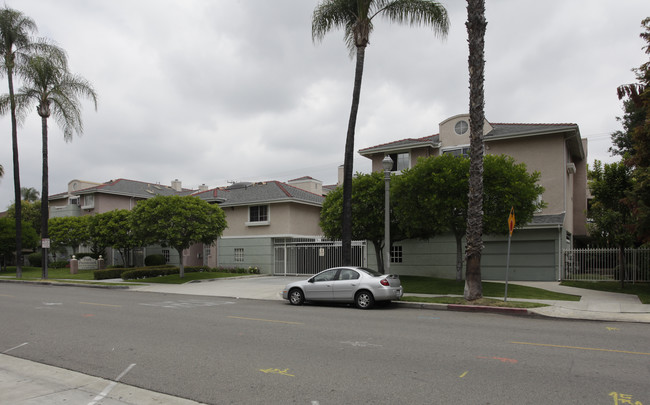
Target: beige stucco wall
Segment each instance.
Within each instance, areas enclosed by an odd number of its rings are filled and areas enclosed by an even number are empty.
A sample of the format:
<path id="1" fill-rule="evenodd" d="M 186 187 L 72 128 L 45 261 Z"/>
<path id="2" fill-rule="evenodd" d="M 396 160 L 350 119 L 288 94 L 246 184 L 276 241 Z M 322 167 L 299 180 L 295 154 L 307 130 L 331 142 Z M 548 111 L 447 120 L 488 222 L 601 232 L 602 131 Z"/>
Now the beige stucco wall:
<path id="1" fill-rule="evenodd" d="M 248 221 L 248 206 L 224 207 L 228 228 L 223 232 L 223 237 L 259 236 L 274 235 L 322 235 L 322 232 L 318 224 L 320 216 L 320 207 L 308 206 L 303 204 L 289 203 L 278 203 L 269 205 L 269 224 L 252 226 L 246 224 Z"/>
<path id="2" fill-rule="evenodd" d="M 575 162 L 576 168 L 576 174 L 574 175 L 573 202 L 573 207 L 574 235 L 587 235 L 586 223 L 587 201 L 587 159 Z M 588 143 L 587 139 L 582 139 L 583 148 L 585 152 L 585 156 L 588 156 Z"/>
<path id="3" fill-rule="evenodd" d="M 486 153 L 497 155 L 504 154 L 513 157 L 517 163 L 525 163 L 529 172 L 539 171 L 541 175 L 540 184 L 546 189 L 542 197 L 548 206 L 543 210 L 541 214 L 562 214 L 565 210 L 565 180 L 566 176 L 565 151 L 565 143 L 562 135 L 550 135 L 542 137 L 533 137 L 494 141 L 486 142 Z"/>
<path id="4" fill-rule="evenodd" d="M 469 145 L 470 141 L 469 137 L 470 131 L 468 127 L 467 132 L 461 135 L 456 134 L 455 129 L 455 125 L 462 120 L 469 122 L 469 114 L 461 114 L 448 118 L 439 124 L 439 133 L 441 145 L 441 148 L 464 145 Z M 487 133 L 491 131 L 492 127 L 487 120 L 484 120 L 484 127 L 483 132 Z"/>

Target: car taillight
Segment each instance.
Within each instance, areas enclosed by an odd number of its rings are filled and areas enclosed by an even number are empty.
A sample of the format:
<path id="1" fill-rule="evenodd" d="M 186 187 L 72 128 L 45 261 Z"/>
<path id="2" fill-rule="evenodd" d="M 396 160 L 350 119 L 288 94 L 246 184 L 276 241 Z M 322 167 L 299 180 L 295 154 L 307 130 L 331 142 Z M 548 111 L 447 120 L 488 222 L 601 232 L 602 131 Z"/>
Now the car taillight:
<path id="1" fill-rule="evenodd" d="M 383 279 L 381 281 L 380 279 L 380 284 L 384 286 L 388 286 L 390 285 L 388 281 L 389 280 Z"/>

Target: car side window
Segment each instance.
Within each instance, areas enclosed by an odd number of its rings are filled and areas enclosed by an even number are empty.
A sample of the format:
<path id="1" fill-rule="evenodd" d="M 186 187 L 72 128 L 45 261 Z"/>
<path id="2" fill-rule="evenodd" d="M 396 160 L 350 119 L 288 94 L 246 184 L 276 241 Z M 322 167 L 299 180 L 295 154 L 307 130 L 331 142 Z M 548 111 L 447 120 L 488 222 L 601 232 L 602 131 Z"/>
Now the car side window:
<path id="1" fill-rule="evenodd" d="M 358 273 L 356 271 L 348 269 L 342 269 L 340 273 L 339 274 L 339 280 L 355 280 L 359 278 L 360 277 Z"/>
<path id="2" fill-rule="evenodd" d="M 339 269 L 333 269 L 328 271 L 327 271 L 317 275 L 313 278 L 314 283 L 315 282 L 323 282 L 330 281 L 334 280 L 336 273 Z"/>

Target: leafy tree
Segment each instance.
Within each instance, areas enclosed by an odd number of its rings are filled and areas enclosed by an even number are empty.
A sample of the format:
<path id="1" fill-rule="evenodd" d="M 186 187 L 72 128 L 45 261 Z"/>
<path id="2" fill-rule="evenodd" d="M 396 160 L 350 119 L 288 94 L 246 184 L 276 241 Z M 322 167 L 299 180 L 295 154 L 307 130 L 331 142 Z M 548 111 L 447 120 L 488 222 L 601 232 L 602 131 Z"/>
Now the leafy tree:
<path id="1" fill-rule="evenodd" d="M 445 154 L 441 156 L 420 159 L 417 165 L 398 176 L 392 186 L 391 199 L 394 203 L 394 211 L 396 219 L 406 236 L 410 238 L 428 239 L 444 233 L 452 232 L 456 241 L 456 280 L 462 280 L 462 242 L 467 230 L 469 177 L 470 159 Z M 537 184 L 541 175 L 537 172 L 528 173 L 525 164 L 518 164 L 509 156 L 486 155 L 484 159 L 484 214 L 482 218 L 486 234 L 504 234 L 508 232 L 507 219 L 510 209 L 514 207 L 518 220 L 518 226 L 522 226 L 531 221 L 534 214 L 542 205 L 537 202 L 544 189 Z"/>
<path id="2" fill-rule="evenodd" d="M 370 174 L 359 174 L 352 180 L 352 238 L 368 240 L 372 242 L 375 250 L 379 271 L 385 273 L 384 255 L 383 251 L 391 247 L 384 246 L 385 228 L 384 222 L 385 196 L 385 182 L 383 172 L 374 172 Z M 320 224 L 325 236 L 332 239 L 340 239 L 342 234 L 341 225 L 341 220 L 343 200 L 343 189 L 339 187 L 327 194 L 322 206 Z M 395 218 L 391 215 L 391 243 L 404 239 L 397 225 Z"/>
<path id="3" fill-rule="evenodd" d="M 27 59 L 21 70 L 24 83 L 15 96 L 17 105 L 21 112 L 30 110 L 35 103 L 36 110 L 41 119 L 42 137 L 42 191 L 43 201 L 41 205 L 41 234 L 43 238 L 48 238 L 48 228 L 49 210 L 47 197 L 49 193 L 48 144 L 48 119 L 52 114 L 59 127 L 63 129 L 65 141 L 71 141 L 73 133 L 83 134 L 83 127 L 80 97 L 85 97 L 92 100 L 96 110 L 97 106 L 97 95 L 89 82 L 83 78 L 68 72 L 67 60 L 62 50 L 56 47 L 50 47 L 45 50 L 35 53 Z M 47 279 L 47 261 L 43 260 L 42 268 L 43 278 Z"/>
<path id="4" fill-rule="evenodd" d="M 4 169 L 2 165 L 0 165 L 0 177 L 3 177 L 4 175 Z"/>
<path id="5" fill-rule="evenodd" d="M 469 301 L 482 298 L 481 259 L 483 244 L 482 238 L 483 230 L 483 207 L 483 154 L 484 100 L 484 70 L 485 60 L 484 56 L 485 34 L 487 23 L 485 17 L 485 0 L 468 0 L 468 20 L 466 24 L 468 32 L 469 54 L 469 86 L 470 90 L 469 103 L 470 125 L 470 160 L 468 204 L 466 246 L 466 279 L 464 293 L 464 298 Z"/>
<path id="6" fill-rule="evenodd" d="M 588 224 L 591 235 L 604 244 L 614 246 L 619 249 L 619 277 L 623 288 L 625 277 L 624 271 L 625 265 L 624 249 L 634 243 L 633 228 L 633 217 L 627 195 L 632 188 L 634 182 L 632 169 L 622 162 L 617 162 L 603 165 L 600 161 L 596 160 L 593 169 L 588 172 L 590 190 L 593 196 L 593 200 L 589 214 L 593 222 Z"/>
<path id="7" fill-rule="evenodd" d="M 21 203 L 21 208 L 23 224 L 30 226 L 32 228 L 40 235 L 39 231 L 40 227 L 41 213 L 41 200 L 31 203 L 27 201 L 23 200 Z M 11 218 L 15 219 L 15 212 L 16 208 L 14 203 L 7 209 L 7 216 Z"/>
<path id="8" fill-rule="evenodd" d="M 24 201 L 33 202 L 37 201 L 40 197 L 40 194 L 37 190 L 32 187 L 21 187 L 21 192 L 22 200 Z"/>
<path id="9" fill-rule="evenodd" d="M 449 23 L 446 10 L 441 4 L 433 0 L 324 0 L 315 8 L 312 19 L 312 39 L 320 41 L 324 38 L 325 34 L 335 28 L 343 28 L 345 41 L 351 55 L 356 54 L 355 76 L 352 100 L 345 145 L 344 161 L 342 224 L 342 256 L 343 264 L 351 264 L 352 216 L 352 183 L 355 128 L 359 103 L 365 56 L 365 50 L 369 43 L 369 38 L 373 28 L 373 19 L 378 16 L 382 16 L 393 22 L 402 23 L 406 22 L 412 25 L 424 25 L 432 27 L 435 33 L 443 37 L 447 34 Z"/>
<path id="10" fill-rule="evenodd" d="M 82 216 L 74 217 L 57 217 L 49 219 L 49 234 L 51 241 L 51 245 L 52 249 L 59 249 L 68 247 L 72 248 L 74 254 L 76 255 L 78 250 L 79 245 L 86 243 L 89 239 L 88 224 L 89 221 L 88 216 Z"/>
<path id="11" fill-rule="evenodd" d="M 33 20 L 19 12 L 6 6 L 0 10 L 0 47 L 2 54 L 0 69 L 7 76 L 9 92 L 9 100 L 11 116 L 14 182 L 15 201 L 21 201 L 20 189 L 19 163 L 17 129 L 17 121 L 13 79 L 16 65 L 20 63 L 24 56 L 26 51 L 30 49 L 32 45 L 30 34 L 36 31 L 36 25 Z M 16 205 L 15 220 L 16 274 L 17 279 L 22 277 L 22 231 L 21 227 L 22 219 L 21 204 Z"/>
<path id="12" fill-rule="evenodd" d="M 6 267 L 10 257 L 12 256 L 16 249 L 16 228 L 13 218 L 5 217 L 0 219 L 0 256 L 2 256 L 4 269 L 6 272 Z M 37 247 L 39 240 L 36 231 L 26 224 L 23 224 L 23 228 L 21 244 L 23 246 L 31 249 Z"/>
<path id="13" fill-rule="evenodd" d="M 625 113 L 621 121 L 623 125 L 624 131 L 618 131 L 612 134 L 612 139 L 616 148 L 609 149 L 614 153 L 623 156 L 625 164 L 633 168 L 633 181 L 630 189 L 626 195 L 628 204 L 635 218 L 631 221 L 633 225 L 631 230 L 641 242 L 650 242 L 650 61 L 646 61 L 639 68 L 633 69 L 639 82 L 621 86 L 617 89 L 619 98 L 624 99 L 624 109 Z M 642 20 L 642 27 L 646 30 L 639 35 L 647 42 L 644 48 L 646 54 L 650 55 L 650 17 Z"/>
<path id="14" fill-rule="evenodd" d="M 139 202 L 133 210 L 132 215 L 133 230 L 136 238 L 146 244 L 159 244 L 164 247 L 172 247 L 178 252 L 180 263 L 180 278 L 184 277 L 184 267 L 182 259 L 182 251 L 197 243 L 211 244 L 220 236 L 227 225 L 224 212 L 219 206 L 210 204 L 198 198 L 190 196 L 158 196 Z"/>
<path id="15" fill-rule="evenodd" d="M 125 266 L 130 265 L 129 260 L 132 250 L 139 245 L 132 230 L 131 216 L 132 212 L 123 208 L 122 210 L 115 210 L 92 216 L 89 225 L 90 243 L 94 245 L 99 249 L 107 247 L 111 247 L 118 250 Z"/>

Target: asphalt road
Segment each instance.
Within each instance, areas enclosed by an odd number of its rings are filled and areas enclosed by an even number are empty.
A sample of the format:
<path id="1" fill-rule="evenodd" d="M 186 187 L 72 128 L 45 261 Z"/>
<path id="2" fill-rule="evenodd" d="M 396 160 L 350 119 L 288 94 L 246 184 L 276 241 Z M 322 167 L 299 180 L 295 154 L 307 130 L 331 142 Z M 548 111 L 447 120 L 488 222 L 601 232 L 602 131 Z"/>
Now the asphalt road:
<path id="1" fill-rule="evenodd" d="M 0 349 L 2 353 L 113 380 L 127 384 L 211 404 L 345 404 L 362 403 L 385 404 L 405 403 L 416 404 L 617 404 L 624 400 L 650 404 L 650 324 L 568 321 L 402 308 L 394 306 L 364 311 L 345 306 L 307 305 L 295 308 L 282 301 L 264 301 L 72 287 L 0 284 Z"/>

